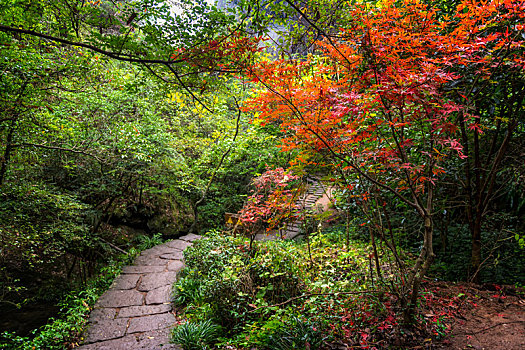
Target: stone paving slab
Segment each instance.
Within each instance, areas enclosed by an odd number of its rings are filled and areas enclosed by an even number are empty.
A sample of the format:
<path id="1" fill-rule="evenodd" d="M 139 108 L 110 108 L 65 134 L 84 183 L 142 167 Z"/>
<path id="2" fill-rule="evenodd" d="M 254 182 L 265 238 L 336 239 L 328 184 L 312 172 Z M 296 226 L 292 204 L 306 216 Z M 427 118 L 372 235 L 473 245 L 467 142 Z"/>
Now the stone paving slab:
<path id="1" fill-rule="evenodd" d="M 173 253 L 173 252 L 181 250 L 171 246 L 172 245 L 164 244 L 163 245 L 157 246 L 152 248 L 152 252 L 157 253 L 162 253 L 160 254 L 169 253 Z M 175 241 L 169 241 L 172 242 L 180 242 L 180 244 L 185 243 L 187 243 L 185 241 L 177 240 Z M 191 245 L 191 243 L 188 244 Z"/>
<path id="2" fill-rule="evenodd" d="M 167 253 L 160 256 L 161 259 L 172 260 L 181 260 L 185 257 L 184 256 L 182 251 L 176 251 L 172 253 Z"/>
<path id="3" fill-rule="evenodd" d="M 168 271 L 174 271 L 178 272 L 182 270 L 184 266 L 184 264 L 183 262 L 178 260 L 173 260 L 175 261 L 170 261 L 167 266 Z"/>
<path id="4" fill-rule="evenodd" d="M 110 319 L 114 319 L 116 314 L 116 309 L 114 308 L 105 308 L 99 307 L 101 308 L 96 308 L 91 311 L 90 315 L 89 322 L 93 323 L 97 321 L 98 320 Z"/>
<path id="5" fill-rule="evenodd" d="M 170 301 L 171 285 L 166 285 L 168 286 L 161 287 L 153 290 L 147 293 L 145 301 L 147 306 L 148 305 L 155 304 L 160 304 L 169 303 Z"/>
<path id="6" fill-rule="evenodd" d="M 191 243 L 186 241 L 176 240 L 166 243 L 166 245 L 169 247 L 178 250 L 183 250 L 189 246 L 191 246 Z"/>
<path id="7" fill-rule="evenodd" d="M 167 264 L 166 260 L 156 256 L 151 256 L 145 255 L 147 256 L 140 256 L 136 259 L 134 263 L 135 265 L 150 266 L 164 266 Z"/>
<path id="8" fill-rule="evenodd" d="M 127 319 L 107 320 L 109 319 L 100 320 L 92 324 L 85 342 L 93 342 L 119 338 L 125 335 L 129 320 Z"/>
<path id="9" fill-rule="evenodd" d="M 140 255 L 141 256 L 153 257 L 157 257 L 163 254 L 167 254 L 176 252 L 177 250 L 168 246 L 164 245 L 160 245 L 162 246 L 157 246 L 147 250 L 143 251 Z"/>
<path id="10" fill-rule="evenodd" d="M 184 350 L 180 346 L 168 343 L 170 328 L 160 330 L 152 331 L 144 333 L 136 333 L 119 338 L 85 345 L 76 349 L 89 350 L 125 350 L 136 349 L 159 350 Z"/>
<path id="11" fill-rule="evenodd" d="M 164 260 L 162 265 L 154 266 L 126 266 L 122 269 L 122 273 L 125 274 L 142 274 L 156 272 L 161 272 L 165 270 L 165 262 Z"/>
<path id="12" fill-rule="evenodd" d="M 117 277 L 114 281 L 111 287 L 111 288 L 119 290 L 126 290 L 133 289 L 137 286 L 137 282 L 138 282 L 141 276 L 136 274 L 125 274 Z"/>
<path id="13" fill-rule="evenodd" d="M 137 336 L 137 338 L 140 343 L 139 349 L 158 350 L 184 350 L 180 346 L 173 344 L 168 344 L 164 339 L 169 339 L 172 326 L 168 328 L 142 333 Z"/>
<path id="14" fill-rule="evenodd" d="M 124 318 L 135 317 L 140 316 L 151 315 L 168 312 L 172 310 L 171 304 L 161 304 L 159 305 L 151 305 L 133 306 L 120 309 L 117 316 L 119 318 Z"/>
<path id="15" fill-rule="evenodd" d="M 176 279 L 177 272 L 172 271 L 167 272 L 153 273 L 144 275 L 141 280 L 137 288 L 138 291 L 148 292 L 157 288 L 167 285 L 171 285 Z"/>
<path id="16" fill-rule="evenodd" d="M 134 349 L 138 349 L 137 344 L 137 337 L 132 335 L 127 336 L 111 340 L 88 344 L 82 346 L 76 349 L 89 350 L 121 350 Z"/>
<path id="17" fill-rule="evenodd" d="M 194 234 L 188 234 L 186 235 L 181 237 L 178 239 L 185 241 L 192 242 L 201 238 L 202 238 L 202 236 Z"/>
<path id="18" fill-rule="evenodd" d="M 149 315 L 130 319 L 129 326 L 127 330 L 128 334 L 140 332 L 147 332 L 147 331 L 163 329 L 172 326 L 176 320 L 174 315 L 170 313 L 163 313 L 165 314 Z"/>
<path id="19" fill-rule="evenodd" d="M 144 349 L 154 350 L 159 349 L 182 350 L 179 346 L 169 343 L 169 333 L 175 322 L 170 301 L 172 284 L 176 281 L 178 272 L 184 267 L 183 258 L 183 250 L 201 236 L 193 234 L 189 234 L 176 240 L 164 243 L 145 251 L 135 259 L 134 265 L 124 267 L 120 276 L 116 278 L 110 289 L 100 297 L 91 313 L 87 330 L 85 334 L 85 344 L 77 348 L 82 350 L 103 349 L 121 349 L 125 350 Z"/>
<path id="20" fill-rule="evenodd" d="M 110 289 L 100 297 L 95 306 L 102 307 L 111 307 L 115 308 L 128 306 L 139 305 L 143 305 L 144 295 L 136 290 L 114 290 Z"/>

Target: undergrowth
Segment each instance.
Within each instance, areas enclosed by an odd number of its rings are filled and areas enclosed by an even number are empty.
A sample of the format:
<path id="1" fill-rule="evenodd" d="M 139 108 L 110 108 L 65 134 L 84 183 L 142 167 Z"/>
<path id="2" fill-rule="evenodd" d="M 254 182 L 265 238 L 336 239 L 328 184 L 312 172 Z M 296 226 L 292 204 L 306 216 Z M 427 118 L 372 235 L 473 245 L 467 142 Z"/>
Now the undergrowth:
<path id="1" fill-rule="evenodd" d="M 328 232 L 314 234 L 310 238 L 310 250 L 306 242 L 282 241 L 256 242 L 250 251 L 248 241 L 241 237 L 233 237 L 214 232 L 209 233 L 207 238 L 196 242 L 185 251 L 186 267 L 173 288 L 173 301 L 181 312 L 179 323 L 172 332 L 172 341 L 184 345 L 184 349 L 266 349 L 270 350 L 327 349 L 336 346 L 358 347 L 374 349 L 392 348 L 402 348 L 407 344 L 415 344 L 426 339 L 434 340 L 443 336 L 448 331 L 447 318 L 452 315 L 438 311 L 439 305 L 432 312 L 433 318 L 422 317 L 418 324 L 408 327 L 402 325 L 400 320 L 402 311 L 397 298 L 389 287 L 391 281 L 386 276 L 381 280 L 371 274 L 371 247 L 361 241 L 351 240 L 347 247 L 343 229 L 332 229 Z M 430 310 L 436 303 L 436 297 L 426 289 L 420 299 L 421 309 Z M 207 332 L 211 327 L 216 336 L 204 342 L 198 342 L 200 332 Z"/>
<path id="2" fill-rule="evenodd" d="M 310 240 L 310 250 L 306 242 L 279 241 L 256 242 L 251 251 L 248 241 L 241 237 L 226 236 L 216 232 L 210 233 L 207 238 L 199 241 L 185 251 L 186 267 L 173 289 L 173 298 L 177 307 L 184 308 L 184 315 L 180 325 L 173 330 L 173 341 L 189 348 L 199 348 L 197 344 L 188 345 L 192 338 L 187 328 L 207 322 L 218 326 L 222 330 L 213 343 L 207 343 L 205 347 L 253 349 L 321 349 L 334 342 L 362 345 L 379 344 L 394 333 L 397 324 L 393 299 L 382 285 L 378 285 L 370 276 L 369 246 L 361 242 L 352 241 L 349 247 L 344 245 L 346 239 L 339 230 L 333 232 L 313 235 Z"/>
<path id="3" fill-rule="evenodd" d="M 4 332 L 0 334 L 0 349 L 7 350 L 40 350 L 69 349 L 77 346 L 83 341 L 82 334 L 85 328 L 89 314 L 98 298 L 109 288 L 114 279 L 120 272 L 122 267 L 130 263 L 142 251 L 162 242 L 158 234 L 150 238 L 139 239 L 139 244 L 137 248 L 130 248 L 127 254 L 122 254 L 107 264 L 95 278 L 87 282 L 85 286 L 70 292 L 65 297 L 58 305 L 61 310 L 58 317 L 50 319 L 48 323 L 40 328 L 32 331 L 31 335 L 24 337 L 15 335 L 14 333 Z"/>

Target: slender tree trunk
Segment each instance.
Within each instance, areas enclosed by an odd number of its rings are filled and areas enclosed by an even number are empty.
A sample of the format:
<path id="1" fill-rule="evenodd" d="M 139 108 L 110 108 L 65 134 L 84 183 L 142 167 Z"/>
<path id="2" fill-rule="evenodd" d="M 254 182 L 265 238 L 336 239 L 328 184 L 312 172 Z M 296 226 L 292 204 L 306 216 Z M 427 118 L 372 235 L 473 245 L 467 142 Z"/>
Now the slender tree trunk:
<path id="1" fill-rule="evenodd" d="M 376 268 L 376 271 L 379 279 L 382 279 L 382 277 L 380 265 L 375 237 L 373 230 L 370 228 L 369 227 L 370 233 L 370 237 L 373 250 L 373 255 Z"/>
<path id="2" fill-rule="evenodd" d="M 417 301 L 421 284 L 425 275 L 432 264 L 435 258 L 432 245 L 433 225 L 432 218 L 428 211 L 423 217 L 424 223 L 424 241 L 422 250 L 411 273 L 408 283 L 410 290 L 410 297 L 403 311 L 403 321 L 407 324 L 413 323 Z"/>
<path id="3" fill-rule="evenodd" d="M 4 184 L 5 176 L 6 178 L 7 167 L 11 156 L 12 148 L 12 141 L 15 129 L 15 118 L 13 118 L 10 123 L 6 140 L 6 145 L 4 151 L 4 153 L 0 159 L 1 163 L 0 170 L 0 187 Z"/>
<path id="4" fill-rule="evenodd" d="M 473 230 L 471 235 L 472 241 L 472 249 L 471 247 L 472 252 L 471 256 L 472 272 L 472 280 L 475 284 L 480 282 L 479 276 L 479 272 L 481 267 L 481 258 L 482 254 L 481 241 L 481 225 L 482 221 L 481 219 L 481 215 L 476 215 L 476 219 L 473 226 Z"/>

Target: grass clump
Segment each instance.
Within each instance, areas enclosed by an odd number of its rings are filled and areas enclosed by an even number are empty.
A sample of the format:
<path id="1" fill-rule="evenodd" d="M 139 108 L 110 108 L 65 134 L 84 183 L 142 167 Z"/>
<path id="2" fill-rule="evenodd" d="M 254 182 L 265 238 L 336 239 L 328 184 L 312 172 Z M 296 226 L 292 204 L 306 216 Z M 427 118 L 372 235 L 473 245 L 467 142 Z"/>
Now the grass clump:
<path id="1" fill-rule="evenodd" d="M 172 337 L 172 341 L 183 346 L 184 350 L 201 350 L 210 349 L 220 332 L 220 327 L 209 320 L 203 321 L 189 322 L 181 324 L 174 328 L 171 335 Z"/>

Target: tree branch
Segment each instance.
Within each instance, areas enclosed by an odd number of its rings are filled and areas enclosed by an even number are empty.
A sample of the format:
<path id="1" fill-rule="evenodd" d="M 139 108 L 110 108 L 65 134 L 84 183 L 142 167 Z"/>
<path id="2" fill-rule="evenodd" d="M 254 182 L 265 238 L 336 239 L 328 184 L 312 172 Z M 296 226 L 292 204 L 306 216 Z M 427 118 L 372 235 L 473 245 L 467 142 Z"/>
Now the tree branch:
<path id="1" fill-rule="evenodd" d="M 370 294 L 378 292 L 375 290 L 366 290 L 364 291 L 357 291 L 343 292 L 321 293 L 309 293 L 298 296 L 293 297 L 283 302 L 271 305 L 261 306 L 249 311 L 251 313 L 256 311 L 260 309 L 274 307 L 282 306 L 299 299 L 306 298 L 313 296 L 328 296 L 347 295 Z"/>
<path id="2" fill-rule="evenodd" d="M 41 33 L 34 31 L 21 28 L 15 28 L 1 24 L 0 25 L 0 31 L 8 33 L 16 33 L 25 34 L 49 40 L 55 41 L 60 43 L 77 47 L 82 47 L 101 54 L 108 57 L 121 61 L 136 63 L 163 64 L 169 66 L 173 64 L 185 62 L 185 59 L 171 60 L 151 59 L 147 59 L 134 57 L 128 54 L 123 54 L 115 52 L 104 50 L 92 45 L 85 43 L 72 41 L 65 39 Z"/>
<path id="3" fill-rule="evenodd" d="M 238 135 L 239 131 L 241 114 L 241 109 L 236 99 L 235 101 L 238 111 L 236 122 L 236 127 L 234 135 L 232 139 L 232 142 L 226 151 L 222 156 L 217 166 L 211 176 L 202 194 L 200 199 L 196 202 L 194 206 L 195 210 L 195 213 L 197 213 L 197 208 L 199 204 L 203 202 L 212 183 L 218 170 L 219 170 L 223 163 L 226 158 L 231 151 L 233 147 L 235 141 Z M 197 216 L 189 230 L 189 233 L 192 233 L 196 225 L 197 221 Z"/>
<path id="4" fill-rule="evenodd" d="M 12 145 L 12 147 L 33 147 L 42 148 L 46 149 L 63 151 L 72 153 L 85 155 L 95 159 L 99 162 L 104 163 L 102 159 L 101 159 L 97 156 L 82 150 L 73 149 L 60 147 L 56 146 L 52 146 L 41 144 L 25 143 L 22 143 L 18 144 Z"/>

